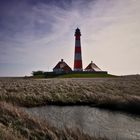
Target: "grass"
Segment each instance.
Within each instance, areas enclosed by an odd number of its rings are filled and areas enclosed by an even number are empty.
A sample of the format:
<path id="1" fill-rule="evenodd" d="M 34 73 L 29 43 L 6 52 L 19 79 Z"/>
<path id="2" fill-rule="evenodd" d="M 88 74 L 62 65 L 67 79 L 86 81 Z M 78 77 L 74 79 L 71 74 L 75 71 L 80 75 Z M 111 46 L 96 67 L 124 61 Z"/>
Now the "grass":
<path id="1" fill-rule="evenodd" d="M 108 140 L 105 138 L 94 138 L 82 133 L 82 132 L 77 129 L 70 129 L 60 130 L 54 127 L 50 126 L 50 124 L 45 121 L 42 121 L 34 117 L 34 118 L 29 115 L 19 108 L 5 102 L 0 102 L 0 139 L 3 140 Z"/>
<path id="2" fill-rule="evenodd" d="M 53 127 L 47 122 L 42 121 L 38 119 L 27 114 L 17 106 L 31 107 L 44 105 L 48 104 L 63 105 L 86 105 L 95 106 L 116 110 L 128 111 L 134 113 L 139 113 L 140 107 L 140 76 L 137 75 L 135 76 L 97 78 L 59 78 L 47 79 L 9 78 L 0 78 L 0 139 L 3 140 L 38 140 L 100 140 L 104 140 L 107 138 L 92 138 L 79 130 L 75 128 L 71 129 L 60 130 L 57 128 Z"/>
<path id="3" fill-rule="evenodd" d="M 0 139 L 3 140 L 25 140 L 25 138 L 21 135 L 15 130 L 14 130 L 11 128 L 6 126 L 1 123 L 0 124 Z"/>
<path id="4" fill-rule="evenodd" d="M 0 100 L 3 101 L 10 102 L 10 103 L 22 106 L 29 107 L 39 106 L 48 104 L 63 105 L 86 105 L 95 106 L 116 110 L 120 110 L 132 112 L 139 113 L 140 105 L 140 76 L 125 76 L 127 77 L 107 78 L 64 78 L 58 79 L 60 78 L 48 79 L 35 79 L 13 78 L 1 78 L 0 81 Z"/>
<path id="5" fill-rule="evenodd" d="M 95 78 L 102 77 L 116 77 L 113 75 L 102 73 L 72 73 L 70 74 L 66 74 L 58 76 L 60 78 L 94 78 L 97 77 Z"/>
<path id="6" fill-rule="evenodd" d="M 58 74 L 51 72 L 45 72 L 47 73 L 37 74 L 30 77 L 28 78 L 31 78 L 31 77 L 34 78 L 93 78 L 97 77 L 95 78 L 100 77 L 117 77 L 117 76 L 109 74 L 108 74 L 105 72 L 97 72 L 99 73 L 95 72 L 79 72 L 65 73 Z M 25 77 L 27 78 L 29 77 Z"/>

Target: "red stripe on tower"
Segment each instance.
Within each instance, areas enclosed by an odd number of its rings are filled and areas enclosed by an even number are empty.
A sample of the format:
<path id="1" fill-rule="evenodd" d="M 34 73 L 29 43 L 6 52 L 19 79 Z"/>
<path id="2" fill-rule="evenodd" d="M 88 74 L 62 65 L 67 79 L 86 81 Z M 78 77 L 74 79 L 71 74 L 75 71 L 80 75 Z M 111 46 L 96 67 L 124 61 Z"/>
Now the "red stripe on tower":
<path id="1" fill-rule="evenodd" d="M 82 58 L 81 47 L 81 43 L 80 38 L 81 34 L 80 29 L 77 28 L 75 32 L 75 49 L 74 62 L 74 71 L 83 71 L 82 64 Z"/>

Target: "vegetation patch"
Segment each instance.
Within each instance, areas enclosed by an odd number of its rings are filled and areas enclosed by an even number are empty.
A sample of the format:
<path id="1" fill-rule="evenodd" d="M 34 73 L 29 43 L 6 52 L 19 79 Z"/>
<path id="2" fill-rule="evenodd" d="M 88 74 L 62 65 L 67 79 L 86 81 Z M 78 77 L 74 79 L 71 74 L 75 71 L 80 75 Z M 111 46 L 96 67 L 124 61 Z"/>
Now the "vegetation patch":
<path id="1" fill-rule="evenodd" d="M 87 135 L 81 132 L 80 130 L 76 129 L 70 129 L 60 130 L 54 127 L 52 127 L 46 122 L 40 120 L 34 117 L 34 118 L 29 115 L 19 108 L 12 105 L 4 102 L 0 102 L 0 139 L 3 140 L 107 140 L 107 138 L 94 138 Z"/>
<path id="2" fill-rule="evenodd" d="M 66 74 L 57 76 L 57 77 L 62 78 L 92 78 L 105 77 L 116 77 L 116 76 L 104 73 L 73 73 L 69 74 Z"/>
<path id="3" fill-rule="evenodd" d="M 117 76 L 109 74 L 106 72 L 85 72 L 87 71 L 79 72 L 73 72 L 75 71 L 67 73 L 63 72 L 59 73 L 51 72 L 35 71 L 33 71 L 32 74 L 33 75 L 32 78 L 59 78 L 57 77 L 62 78 L 90 78 L 105 77 L 117 77 Z"/>
<path id="4" fill-rule="evenodd" d="M 10 103 L 22 106 L 28 107 L 32 107 L 50 104 L 59 105 L 83 105 L 98 106 L 98 107 L 111 109 L 128 111 L 134 113 L 139 113 L 140 105 L 140 76 L 125 76 L 127 77 L 103 78 L 62 78 L 40 79 L 12 78 L 6 78 L 0 79 L 0 100 L 3 101 L 10 102 Z"/>

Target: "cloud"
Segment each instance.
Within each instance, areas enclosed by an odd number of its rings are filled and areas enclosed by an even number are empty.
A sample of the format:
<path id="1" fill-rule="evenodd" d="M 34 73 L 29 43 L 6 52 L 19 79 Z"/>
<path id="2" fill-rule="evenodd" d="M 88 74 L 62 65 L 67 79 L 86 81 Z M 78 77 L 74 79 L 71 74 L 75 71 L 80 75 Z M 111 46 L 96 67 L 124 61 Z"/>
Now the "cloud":
<path id="1" fill-rule="evenodd" d="M 140 21 L 140 1 L 136 0 L 119 0 L 115 1 L 109 0 L 90 0 L 86 1 L 82 0 L 73 1 L 75 0 L 68 1 L 62 0 L 61 3 L 55 0 L 51 1 L 47 1 L 41 0 L 37 1 L 29 0 L 17 1 L 13 0 L 13 2 L 3 4 L 0 8 L 2 8 L 0 12 L 0 33 L 0 64 L 5 63 L 5 65 L 0 65 L 4 68 L 6 64 L 10 67 L 15 67 L 15 76 L 20 71 L 20 66 L 25 65 L 24 72 L 22 70 L 21 75 L 27 74 L 33 68 L 45 70 L 52 69 L 55 64 L 63 57 L 69 65 L 73 68 L 74 48 L 74 33 L 77 26 L 81 29 L 82 35 L 82 54 L 84 63 L 84 67 L 92 60 L 103 69 L 107 70 L 111 73 L 116 74 L 131 74 L 140 72 L 139 62 L 140 50 L 139 46 L 140 44 L 140 31 L 139 27 Z"/>

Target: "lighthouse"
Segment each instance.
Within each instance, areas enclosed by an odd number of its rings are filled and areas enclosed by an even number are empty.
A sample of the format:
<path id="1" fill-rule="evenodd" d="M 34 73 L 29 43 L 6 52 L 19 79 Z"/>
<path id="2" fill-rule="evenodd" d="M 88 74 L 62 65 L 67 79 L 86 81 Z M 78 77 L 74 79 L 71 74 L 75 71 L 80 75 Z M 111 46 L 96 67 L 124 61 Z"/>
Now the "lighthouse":
<path id="1" fill-rule="evenodd" d="M 75 39 L 75 44 L 74 59 L 74 70 L 72 70 L 66 62 L 65 63 L 63 59 L 61 59 L 53 69 L 54 77 L 56 74 L 56 76 L 60 74 L 78 73 L 82 74 L 89 73 L 94 73 L 107 74 L 107 71 L 102 71 L 92 60 L 91 63 L 84 69 L 83 70 L 82 59 L 81 43 L 80 36 L 81 38 L 81 33 L 79 28 L 78 27 L 75 31 L 75 35 L 74 33 Z"/>
<path id="2" fill-rule="evenodd" d="M 83 71 L 82 62 L 82 56 L 81 47 L 81 43 L 80 39 L 81 33 L 79 28 L 78 27 L 75 31 L 75 47 L 74 62 L 74 71 Z"/>

